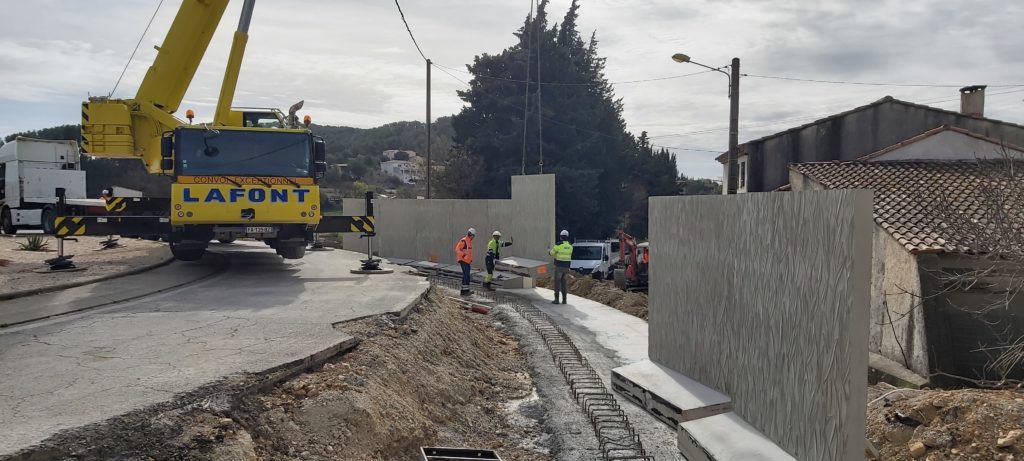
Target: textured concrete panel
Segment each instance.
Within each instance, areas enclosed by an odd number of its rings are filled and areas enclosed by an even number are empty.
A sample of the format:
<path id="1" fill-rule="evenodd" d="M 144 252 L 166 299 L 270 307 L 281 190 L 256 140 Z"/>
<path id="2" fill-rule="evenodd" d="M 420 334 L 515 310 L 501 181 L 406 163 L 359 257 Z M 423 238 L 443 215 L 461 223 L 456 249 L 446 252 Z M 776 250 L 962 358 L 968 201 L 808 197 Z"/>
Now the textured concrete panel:
<path id="1" fill-rule="evenodd" d="M 457 200 L 443 199 L 421 200 L 396 199 L 375 201 L 376 229 L 378 234 L 374 241 L 375 249 L 381 256 L 422 260 L 432 260 L 442 263 L 454 264 L 454 245 L 471 226 L 479 232 L 474 245 L 474 264 L 483 268 L 486 251 L 486 241 L 494 230 L 500 230 L 506 240 L 510 237 L 514 239 L 514 246 L 502 250 L 502 256 L 516 256 L 546 261 L 550 259 L 547 250 L 553 243 L 555 234 L 555 175 L 512 176 L 512 200 Z M 343 210 L 346 215 L 357 215 L 365 212 L 364 199 L 343 199 Z M 365 251 L 365 241 L 360 241 L 358 234 L 345 234 L 343 242 L 346 249 Z"/>
<path id="2" fill-rule="evenodd" d="M 734 412 L 798 459 L 817 460 L 861 459 L 864 441 L 872 219 L 871 214 L 872 194 L 868 191 L 837 191 L 749 194 L 738 196 L 651 198 L 650 358 L 732 397 Z"/>

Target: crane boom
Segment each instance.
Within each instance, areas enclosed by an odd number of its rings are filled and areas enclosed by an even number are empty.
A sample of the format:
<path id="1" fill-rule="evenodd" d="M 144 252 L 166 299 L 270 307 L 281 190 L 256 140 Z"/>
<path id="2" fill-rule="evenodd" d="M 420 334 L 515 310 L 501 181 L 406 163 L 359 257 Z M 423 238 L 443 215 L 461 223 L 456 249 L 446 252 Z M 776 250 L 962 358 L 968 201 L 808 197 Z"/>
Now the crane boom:
<path id="1" fill-rule="evenodd" d="M 228 4 L 228 0 L 186 0 L 179 10 L 165 38 L 153 63 L 149 68 L 135 96 L 135 101 L 145 101 L 166 112 L 172 114 L 176 112 L 194 76 Z"/>
<path id="2" fill-rule="evenodd" d="M 153 62 L 133 99 L 114 99 L 103 97 L 94 97 L 82 104 L 81 146 L 84 153 L 98 157 L 140 158 L 149 172 L 156 174 L 165 172 L 161 168 L 160 141 L 163 134 L 185 123 L 172 115 L 177 111 L 226 9 L 229 0 L 184 0 Z M 240 66 L 241 56 L 238 52 L 236 67 Z M 238 70 L 232 72 L 228 71 L 237 79 Z M 251 13 L 251 0 L 246 3 Z M 233 94 L 234 83 L 230 87 Z"/>

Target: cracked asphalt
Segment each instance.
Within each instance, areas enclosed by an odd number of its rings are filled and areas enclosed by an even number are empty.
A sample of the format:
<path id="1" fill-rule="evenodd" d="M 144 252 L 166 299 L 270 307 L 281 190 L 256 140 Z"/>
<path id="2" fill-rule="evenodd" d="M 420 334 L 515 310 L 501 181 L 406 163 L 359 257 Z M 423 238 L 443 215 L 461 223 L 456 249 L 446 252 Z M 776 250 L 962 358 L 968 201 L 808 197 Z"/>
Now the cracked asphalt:
<path id="1" fill-rule="evenodd" d="M 429 286 L 423 279 L 401 273 L 367 276 L 348 273 L 359 265 L 360 254 L 343 251 L 313 252 L 300 261 L 285 261 L 259 243 L 217 247 L 230 263 L 228 269 L 204 280 L 158 294 L 92 310 L 0 330 L 0 435 L 0 457 L 31 446 L 62 430 L 94 423 L 157 403 L 238 373 L 257 373 L 325 351 L 353 338 L 333 328 L 333 324 L 372 315 L 399 312 L 414 303 Z M 197 270 L 189 264 L 174 264 L 165 270 Z"/>

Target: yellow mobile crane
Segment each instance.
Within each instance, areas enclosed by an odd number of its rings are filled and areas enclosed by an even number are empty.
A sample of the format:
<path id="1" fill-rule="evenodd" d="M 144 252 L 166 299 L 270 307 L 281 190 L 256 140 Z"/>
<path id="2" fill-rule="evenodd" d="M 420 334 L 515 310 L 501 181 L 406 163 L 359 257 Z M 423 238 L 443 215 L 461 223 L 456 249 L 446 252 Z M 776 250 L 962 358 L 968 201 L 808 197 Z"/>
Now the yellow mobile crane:
<path id="1" fill-rule="evenodd" d="M 150 173 L 173 177 L 169 198 L 107 198 L 107 216 L 67 216 L 61 206 L 54 221 L 54 234 L 60 237 L 79 235 L 160 235 L 169 242 L 175 258 L 182 260 L 199 260 L 211 240 L 247 237 L 263 240 L 285 258 L 301 259 L 315 232 L 360 232 L 372 236 L 374 219 L 369 207 L 366 216 L 322 216 L 318 181 L 326 171 L 324 141 L 308 131 L 309 117 L 301 127 L 295 114 L 302 103 L 294 104 L 287 115 L 276 109 L 231 109 L 255 0 L 245 0 L 231 49 L 212 123 L 192 124 L 192 112 L 188 111 L 189 124 L 174 116 L 226 9 L 229 0 L 184 0 L 134 99 L 94 97 L 82 104 L 81 150 L 90 156 L 140 159 Z"/>

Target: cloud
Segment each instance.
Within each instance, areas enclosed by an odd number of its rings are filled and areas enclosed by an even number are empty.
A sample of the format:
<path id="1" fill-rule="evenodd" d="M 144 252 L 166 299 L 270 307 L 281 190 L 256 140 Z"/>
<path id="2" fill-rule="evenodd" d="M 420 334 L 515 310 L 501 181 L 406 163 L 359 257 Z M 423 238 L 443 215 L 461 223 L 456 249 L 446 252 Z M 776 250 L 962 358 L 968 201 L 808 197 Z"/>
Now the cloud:
<path id="1" fill-rule="evenodd" d="M 956 1 L 758 0 L 582 0 L 578 28 L 585 36 L 596 29 L 601 54 L 607 58 L 606 76 L 613 82 L 691 73 L 702 69 L 670 61 L 672 53 L 685 52 L 698 62 L 719 67 L 740 56 L 744 73 L 838 80 L 907 83 L 1024 83 L 1024 56 L 1015 40 L 1016 18 L 1024 17 L 1024 3 L 995 0 Z M 310 0 L 257 3 L 235 101 L 236 105 L 285 107 L 302 98 L 308 102 L 303 110 L 320 123 L 368 127 L 399 120 L 421 120 L 424 115 L 425 66 L 391 2 Z M 5 27 L 0 30 L 0 116 L 0 126 L 7 132 L 76 121 L 78 100 L 109 92 L 156 6 L 156 0 L 97 0 L 92 2 L 43 0 L 5 4 Z M 646 129 L 658 145 L 723 151 L 727 145 L 728 103 L 725 77 L 712 73 L 683 78 L 615 87 L 624 102 L 627 125 L 635 134 Z M 753 139 L 891 95 L 913 101 L 935 101 L 944 108 L 957 108 L 956 88 L 862 87 L 791 82 L 744 77 L 741 82 L 740 141 Z M 404 12 L 425 54 L 439 64 L 461 69 L 477 55 L 497 53 L 514 42 L 513 33 L 526 17 L 527 2 L 484 0 L 404 1 Z M 241 2 L 231 3 L 181 106 L 195 108 L 198 119 L 211 119 Z M 165 1 L 114 96 L 127 97 L 133 95 L 174 17 L 179 2 Z M 432 111 L 435 117 L 455 113 L 462 105 L 455 92 L 465 86 L 436 69 L 433 73 Z M 691 176 L 721 176 L 715 153 L 678 150 L 679 170 Z M 990 96 L 987 107 L 990 116 L 1020 123 L 1024 118 L 1023 93 Z M 552 22 L 560 20 L 570 0 L 552 0 L 548 11 Z M 455 76 L 468 81 L 469 76 L 454 71 Z"/>

